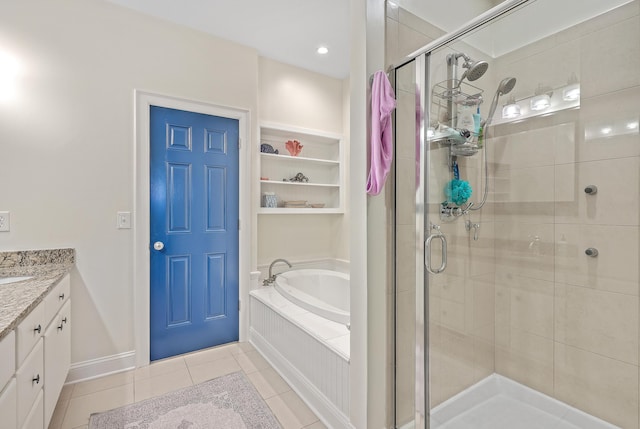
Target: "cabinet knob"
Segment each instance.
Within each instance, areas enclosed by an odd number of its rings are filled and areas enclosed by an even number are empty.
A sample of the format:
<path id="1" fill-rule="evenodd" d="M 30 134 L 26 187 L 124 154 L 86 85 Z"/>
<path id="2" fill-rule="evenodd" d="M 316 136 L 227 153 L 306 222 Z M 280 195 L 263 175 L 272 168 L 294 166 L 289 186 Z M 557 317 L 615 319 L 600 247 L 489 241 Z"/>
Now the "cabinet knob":
<path id="1" fill-rule="evenodd" d="M 588 185 L 584 190 L 585 193 L 589 195 L 594 195 L 597 193 L 598 189 L 596 185 Z"/>
<path id="2" fill-rule="evenodd" d="M 34 332 L 41 333 L 41 328 L 42 330 L 40 323 L 35 329 L 34 327 Z"/>
<path id="3" fill-rule="evenodd" d="M 59 299 L 62 300 L 64 300 L 65 294 L 63 293 L 59 295 Z"/>
<path id="4" fill-rule="evenodd" d="M 594 248 L 589 248 L 585 250 L 585 253 L 587 256 L 594 257 L 598 256 L 598 250 Z"/>
<path id="5" fill-rule="evenodd" d="M 67 318 L 66 317 L 62 319 L 61 319 L 60 324 L 57 328 L 59 329 L 57 330 L 63 330 L 64 324 L 68 323 L 67 322 Z"/>
<path id="6" fill-rule="evenodd" d="M 40 376 L 38 373 L 32 380 L 33 383 L 39 384 L 40 380 Z"/>

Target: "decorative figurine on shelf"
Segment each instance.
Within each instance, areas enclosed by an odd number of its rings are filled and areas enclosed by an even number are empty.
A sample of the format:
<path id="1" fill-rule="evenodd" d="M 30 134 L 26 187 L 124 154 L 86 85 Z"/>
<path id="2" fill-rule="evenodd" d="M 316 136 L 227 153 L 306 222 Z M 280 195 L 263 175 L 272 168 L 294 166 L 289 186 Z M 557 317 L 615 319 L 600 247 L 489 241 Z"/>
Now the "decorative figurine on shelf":
<path id="1" fill-rule="evenodd" d="M 263 153 L 274 154 L 279 154 L 279 151 L 269 144 L 265 143 L 262 143 L 260 147 L 260 151 Z"/>
<path id="2" fill-rule="evenodd" d="M 292 156 L 298 156 L 303 148 L 303 144 L 302 146 L 299 141 L 295 140 L 290 140 L 286 142 L 285 146 L 291 155 Z"/>
<path id="3" fill-rule="evenodd" d="M 308 177 L 306 177 L 303 173 L 299 172 L 293 177 L 288 179 L 284 178 L 283 181 L 287 182 L 291 182 L 308 183 L 309 181 Z"/>

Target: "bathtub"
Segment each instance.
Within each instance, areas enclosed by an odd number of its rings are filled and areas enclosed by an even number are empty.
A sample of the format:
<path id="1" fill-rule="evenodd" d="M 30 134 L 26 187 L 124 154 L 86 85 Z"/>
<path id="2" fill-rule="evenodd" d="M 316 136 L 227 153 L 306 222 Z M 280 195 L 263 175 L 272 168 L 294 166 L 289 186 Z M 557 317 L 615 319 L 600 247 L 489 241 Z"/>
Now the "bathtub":
<path id="1" fill-rule="evenodd" d="M 349 276 L 338 272 L 314 269 L 290 270 L 277 276 L 273 286 L 261 287 L 250 291 L 250 317 L 249 340 L 274 368 L 313 410 L 327 426 L 337 429 L 352 429 L 349 420 L 350 333 L 348 326 L 350 322 L 349 305 Z"/>
<path id="2" fill-rule="evenodd" d="M 315 269 L 303 269 L 285 272 L 278 275 L 275 281 L 275 289 L 284 297 L 295 304 L 313 313 L 332 321 L 350 326 L 350 298 L 349 275 L 334 271 Z"/>

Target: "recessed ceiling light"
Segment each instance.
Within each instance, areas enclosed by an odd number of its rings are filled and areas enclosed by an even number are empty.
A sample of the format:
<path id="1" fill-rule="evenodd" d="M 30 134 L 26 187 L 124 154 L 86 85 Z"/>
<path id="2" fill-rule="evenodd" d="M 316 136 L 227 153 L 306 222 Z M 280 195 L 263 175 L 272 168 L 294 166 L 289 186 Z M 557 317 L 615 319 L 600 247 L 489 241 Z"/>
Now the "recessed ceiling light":
<path id="1" fill-rule="evenodd" d="M 317 53 L 323 55 L 328 53 L 329 52 L 328 48 L 324 46 L 319 46 L 317 50 Z"/>

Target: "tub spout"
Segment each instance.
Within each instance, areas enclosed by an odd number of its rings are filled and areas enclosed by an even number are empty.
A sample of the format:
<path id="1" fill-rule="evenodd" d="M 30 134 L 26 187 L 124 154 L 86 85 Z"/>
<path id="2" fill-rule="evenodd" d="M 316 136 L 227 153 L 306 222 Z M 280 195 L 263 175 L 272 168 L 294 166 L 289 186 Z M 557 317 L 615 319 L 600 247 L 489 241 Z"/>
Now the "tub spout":
<path id="1" fill-rule="evenodd" d="M 279 262 L 282 262 L 287 264 L 290 269 L 292 266 L 287 260 L 283 259 L 276 259 L 270 264 L 269 268 L 268 277 L 263 282 L 263 286 L 267 286 L 272 284 L 275 280 L 276 276 L 276 274 L 272 274 L 272 269 L 275 264 Z"/>

